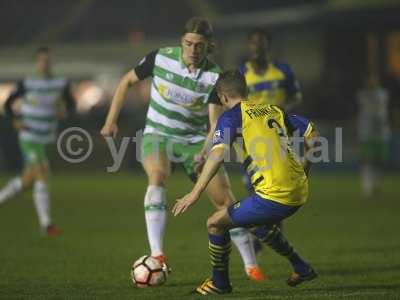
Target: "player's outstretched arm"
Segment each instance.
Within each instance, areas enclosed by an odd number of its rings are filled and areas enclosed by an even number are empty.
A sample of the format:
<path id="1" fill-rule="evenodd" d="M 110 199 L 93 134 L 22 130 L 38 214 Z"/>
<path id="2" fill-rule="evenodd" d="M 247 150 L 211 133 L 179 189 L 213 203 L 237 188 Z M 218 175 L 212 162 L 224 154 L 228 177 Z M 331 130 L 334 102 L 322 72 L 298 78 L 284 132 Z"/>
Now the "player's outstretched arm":
<path id="1" fill-rule="evenodd" d="M 174 216 L 176 216 L 183 213 L 200 198 L 201 194 L 205 189 L 210 181 L 214 176 L 218 170 L 224 159 L 225 149 L 224 145 L 219 145 L 221 146 L 214 147 L 211 151 L 204 166 L 199 178 L 191 192 L 186 195 L 180 199 L 178 199 L 172 210 Z"/>
<path id="2" fill-rule="evenodd" d="M 118 131 L 117 122 L 118 117 L 125 100 L 127 92 L 130 86 L 139 81 L 139 79 L 136 74 L 135 70 L 132 70 L 123 77 L 119 83 L 115 93 L 104 125 L 101 130 L 101 134 L 105 137 L 115 137 Z"/>

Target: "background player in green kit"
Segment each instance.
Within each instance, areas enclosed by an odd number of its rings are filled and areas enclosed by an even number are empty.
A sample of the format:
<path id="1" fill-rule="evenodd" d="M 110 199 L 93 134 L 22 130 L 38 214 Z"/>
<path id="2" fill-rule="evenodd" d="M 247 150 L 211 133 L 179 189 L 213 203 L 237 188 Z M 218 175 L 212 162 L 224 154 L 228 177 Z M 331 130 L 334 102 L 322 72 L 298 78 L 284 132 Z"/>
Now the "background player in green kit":
<path id="1" fill-rule="evenodd" d="M 152 255 L 165 264 L 166 259 L 163 247 L 163 240 L 166 223 L 166 182 L 171 172 L 171 162 L 176 162 L 178 157 L 188 176 L 192 181 L 196 181 L 197 175 L 196 166 L 198 166 L 207 153 L 211 138 L 207 133 L 207 126 L 210 121 L 211 133 L 215 126 L 216 120 L 221 112 L 221 106 L 214 101 L 210 95 L 218 78 L 220 70 L 218 66 L 207 58 L 213 47 L 213 31 L 208 21 L 200 18 L 192 18 L 186 23 L 181 41 L 181 46 L 161 48 L 148 54 L 137 66 L 123 77 L 117 89 L 104 126 L 100 133 L 105 137 L 116 136 L 118 129 L 116 123 L 128 89 L 133 84 L 148 77 L 152 77 L 150 105 L 148 109 L 142 144 L 142 163 L 148 178 L 148 185 L 144 200 L 145 215 L 148 237 Z M 250 279 L 259 281 L 265 278 L 257 264 L 253 247 L 250 241 L 250 234 L 243 228 L 232 233 L 232 239 L 239 249 L 245 265 L 245 270 Z M 214 177 L 207 190 L 208 195 L 218 210 L 230 205 L 234 200 L 226 174 L 222 171 Z"/>
<path id="2" fill-rule="evenodd" d="M 36 76 L 26 78 L 17 84 L 17 89 L 6 99 L 5 108 L 6 115 L 13 121 L 14 126 L 18 131 L 19 142 L 24 161 L 24 168 L 22 174 L 12 179 L 0 191 L 0 205 L 23 191 L 33 187 L 33 197 L 34 203 L 42 230 L 49 236 L 58 236 L 61 232 L 52 222 L 50 214 L 50 202 L 48 182 L 49 176 L 49 165 L 46 153 L 46 146 L 54 142 L 56 135 L 58 120 L 72 114 L 75 106 L 68 81 L 64 78 L 53 76 L 51 50 L 44 46 L 36 51 Z M 16 99 L 21 99 L 20 105 L 16 105 Z M 14 109 L 19 111 L 17 114 Z"/>

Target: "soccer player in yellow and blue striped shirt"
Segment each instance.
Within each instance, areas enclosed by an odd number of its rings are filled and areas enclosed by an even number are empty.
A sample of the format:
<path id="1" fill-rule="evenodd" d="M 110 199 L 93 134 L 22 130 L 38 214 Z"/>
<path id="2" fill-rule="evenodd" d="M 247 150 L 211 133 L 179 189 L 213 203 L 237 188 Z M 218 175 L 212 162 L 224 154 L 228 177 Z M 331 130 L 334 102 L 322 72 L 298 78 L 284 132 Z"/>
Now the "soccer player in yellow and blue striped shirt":
<path id="1" fill-rule="evenodd" d="M 271 48 L 271 35 L 266 31 L 260 28 L 256 28 L 248 34 L 248 53 L 249 59 L 239 67 L 239 72 L 245 77 L 249 91 L 248 100 L 255 103 L 261 103 L 277 105 L 283 108 L 287 112 L 292 111 L 302 103 L 302 94 L 300 85 L 292 69 L 289 64 L 277 61 L 271 58 L 270 52 Z M 249 178 L 244 172 L 243 180 L 249 193 L 254 192 Z M 258 252 L 259 246 L 255 245 L 256 252 Z"/>
<path id="2" fill-rule="evenodd" d="M 276 61 L 272 59 L 270 54 L 271 38 L 270 34 L 262 29 L 255 29 L 248 34 L 248 44 L 249 60 L 239 67 L 239 71 L 245 77 L 249 90 L 248 100 L 257 103 L 273 104 L 282 107 L 287 111 L 291 111 L 299 105 L 302 101 L 302 95 L 299 83 L 291 67 L 286 63 Z"/>
<path id="3" fill-rule="evenodd" d="M 230 241 L 229 230 L 238 227 L 250 228 L 260 241 L 264 243 L 281 255 L 287 258 L 293 268 L 293 272 L 287 281 L 288 286 L 295 286 L 303 282 L 314 279 L 317 275 L 309 264 L 300 257 L 284 236 L 276 224 L 294 214 L 308 199 L 308 176 L 310 162 L 306 160 L 303 164 L 294 150 L 290 139 L 296 131 L 304 138 L 305 151 L 312 144 L 310 139 L 315 136 L 316 131 L 312 123 L 307 118 L 287 114 L 277 106 L 263 103 L 253 103 L 247 99 L 248 91 L 244 77 L 236 71 L 229 71 L 220 75 L 216 86 L 218 95 L 222 104 L 228 109 L 220 117 L 214 134 L 213 145 L 202 172 L 195 186 L 191 192 L 177 202 L 173 209 L 174 216 L 184 212 L 198 200 L 200 196 L 223 162 L 226 153 L 235 141 L 243 140 L 244 165 L 251 178 L 255 193 L 237 203 L 216 212 L 208 219 L 209 249 L 212 265 L 212 278 L 207 280 L 197 288 L 196 292 L 202 295 L 230 293 L 232 289 L 229 278 L 228 265 L 229 267 Z"/>

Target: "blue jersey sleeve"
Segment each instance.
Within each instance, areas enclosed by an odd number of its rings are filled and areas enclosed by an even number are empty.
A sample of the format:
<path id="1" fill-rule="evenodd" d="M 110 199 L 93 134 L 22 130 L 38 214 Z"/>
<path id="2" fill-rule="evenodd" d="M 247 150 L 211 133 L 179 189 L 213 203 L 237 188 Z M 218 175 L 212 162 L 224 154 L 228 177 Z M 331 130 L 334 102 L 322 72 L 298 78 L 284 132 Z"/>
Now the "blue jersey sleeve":
<path id="1" fill-rule="evenodd" d="M 240 129 L 242 126 L 242 120 L 240 103 L 231 109 L 223 113 L 218 120 L 216 128 L 214 133 L 213 140 L 213 147 L 219 145 L 227 145 L 229 148 L 235 140 L 240 134 Z"/>
<path id="2" fill-rule="evenodd" d="M 292 69 L 288 64 L 282 63 L 276 63 L 276 66 L 285 74 L 284 87 L 288 94 L 291 95 L 295 94 L 301 91 L 299 82 L 298 81 Z"/>
<path id="3" fill-rule="evenodd" d="M 313 126 L 311 122 L 306 118 L 301 116 L 295 115 L 287 115 L 287 120 L 289 129 L 292 133 L 298 130 L 299 130 L 300 136 L 302 136 L 307 137 L 312 130 Z"/>
<path id="4" fill-rule="evenodd" d="M 245 63 L 241 64 L 238 69 L 238 70 L 241 75 L 245 76 L 246 72 L 247 72 L 247 68 Z"/>

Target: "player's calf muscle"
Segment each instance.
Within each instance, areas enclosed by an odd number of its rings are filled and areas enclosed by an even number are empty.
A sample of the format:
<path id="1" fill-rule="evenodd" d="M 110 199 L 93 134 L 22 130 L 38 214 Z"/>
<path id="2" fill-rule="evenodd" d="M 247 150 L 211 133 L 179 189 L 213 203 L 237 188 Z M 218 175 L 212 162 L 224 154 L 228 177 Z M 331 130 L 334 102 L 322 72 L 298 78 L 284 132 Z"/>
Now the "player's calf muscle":
<path id="1" fill-rule="evenodd" d="M 49 171 L 47 165 L 45 164 L 38 164 L 33 167 L 33 172 L 35 180 L 46 181 L 48 180 Z"/>

